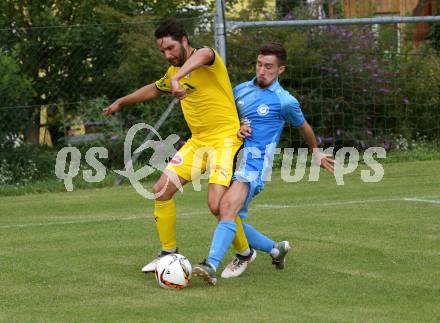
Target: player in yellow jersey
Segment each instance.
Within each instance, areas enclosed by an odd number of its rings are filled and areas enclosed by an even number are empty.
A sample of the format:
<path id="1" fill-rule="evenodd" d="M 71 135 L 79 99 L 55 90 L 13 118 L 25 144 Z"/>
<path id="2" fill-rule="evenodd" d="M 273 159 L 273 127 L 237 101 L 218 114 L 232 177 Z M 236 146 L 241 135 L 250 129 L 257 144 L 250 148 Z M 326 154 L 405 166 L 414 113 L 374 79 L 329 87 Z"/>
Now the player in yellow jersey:
<path id="1" fill-rule="evenodd" d="M 237 136 L 240 126 L 228 73 L 222 60 L 216 51 L 210 48 L 195 49 L 191 46 L 187 33 L 177 21 L 171 19 L 162 23 L 155 32 L 158 48 L 171 65 L 161 79 L 145 86 L 130 94 L 119 99 L 102 111 L 108 116 L 123 106 L 157 98 L 163 93 L 170 93 L 180 99 L 184 117 L 191 131 L 192 135 L 185 145 L 177 152 L 153 187 L 153 191 L 156 195 L 154 207 L 154 215 L 162 249 L 155 259 L 142 268 L 142 272 L 154 272 L 158 260 L 163 256 L 176 251 L 176 208 L 172 197 L 179 187 L 194 179 L 194 176 L 203 173 L 209 165 L 210 173 L 208 189 L 208 207 L 214 215 L 218 215 L 219 205 L 221 198 L 229 186 L 233 170 L 233 158 L 243 142 Z M 237 236 L 232 243 L 240 254 L 250 256 L 251 252 L 240 221 L 237 221 Z"/>

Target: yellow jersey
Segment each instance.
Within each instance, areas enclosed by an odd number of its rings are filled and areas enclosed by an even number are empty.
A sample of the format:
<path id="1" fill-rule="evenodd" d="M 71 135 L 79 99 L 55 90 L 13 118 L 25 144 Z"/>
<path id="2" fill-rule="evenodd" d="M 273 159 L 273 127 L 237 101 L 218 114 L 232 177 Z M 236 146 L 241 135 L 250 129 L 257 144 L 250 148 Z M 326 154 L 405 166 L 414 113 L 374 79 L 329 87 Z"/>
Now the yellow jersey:
<path id="1" fill-rule="evenodd" d="M 219 54 L 213 48 L 214 56 L 213 62 L 209 65 L 204 65 L 194 70 L 179 81 L 181 87 L 187 88 L 187 97 L 181 101 L 181 105 L 184 117 L 194 138 L 204 139 L 219 138 L 231 136 L 236 136 L 240 126 L 238 115 L 235 105 L 232 88 L 226 67 Z M 179 71 L 180 67 L 170 66 L 164 76 L 159 80 L 155 82 L 156 87 L 161 91 L 170 92 L 170 79 Z"/>

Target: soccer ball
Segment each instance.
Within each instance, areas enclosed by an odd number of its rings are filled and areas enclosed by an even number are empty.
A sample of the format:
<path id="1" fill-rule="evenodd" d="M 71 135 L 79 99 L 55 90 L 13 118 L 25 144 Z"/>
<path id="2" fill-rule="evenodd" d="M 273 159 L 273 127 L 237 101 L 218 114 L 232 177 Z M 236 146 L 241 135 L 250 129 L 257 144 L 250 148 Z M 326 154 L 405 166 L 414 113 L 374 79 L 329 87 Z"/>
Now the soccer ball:
<path id="1" fill-rule="evenodd" d="M 164 288 L 177 289 L 182 289 L 187 285 L 191 278 L 192 271 L 192 267 L 188 259 L 182 255 L 174 253 L 164 256 L 159 260 L 157 264 L 155 273 L 156 279 L 159 285 Z"/>

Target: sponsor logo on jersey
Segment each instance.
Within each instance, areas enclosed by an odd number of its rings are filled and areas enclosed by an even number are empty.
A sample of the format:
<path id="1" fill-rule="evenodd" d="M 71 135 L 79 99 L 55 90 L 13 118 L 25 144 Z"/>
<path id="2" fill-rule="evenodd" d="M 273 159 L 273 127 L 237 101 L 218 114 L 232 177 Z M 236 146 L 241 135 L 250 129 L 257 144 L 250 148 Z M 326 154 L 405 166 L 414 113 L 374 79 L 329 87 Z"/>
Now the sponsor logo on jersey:
<path id="1" fill-rule="evenodd" d="M 269 107 L 265 104 L 260 105 L 257 109 L 257 113 L 261 116 L 266 116 L 269 112 Z"/>
<path id="2" fill-rule="evenodd" d="M 174 155 L 174 156 L 170 162 L 170 164 L 174 166 L 178 166 L 182 164 L 183 162 L 183 157 L 179 154 L 178 154 Z"/>

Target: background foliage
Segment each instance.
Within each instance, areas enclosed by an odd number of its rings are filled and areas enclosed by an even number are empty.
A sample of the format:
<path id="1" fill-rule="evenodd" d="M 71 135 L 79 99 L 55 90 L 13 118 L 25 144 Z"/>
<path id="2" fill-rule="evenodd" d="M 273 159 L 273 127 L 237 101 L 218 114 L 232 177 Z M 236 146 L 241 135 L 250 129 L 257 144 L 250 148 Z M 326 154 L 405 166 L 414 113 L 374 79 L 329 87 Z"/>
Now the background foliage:
<path id="1" fill-rule="evenodd" d="M 83 153 L 91 146 L 105 146 L 109 151 L 109 160 L 102 160 L 108 168 L 117 169 L 123 168 L 123 139 L 128 128 L 139 121 L 154 124 L 171 100 L 169 96 L 123 109 L 111 118 L 101 116 L 101 109 L 117 98 L 161 77 L 165 71 L 167 64 L 156 48 L 153 33 L 160 19 L 175 15 L 186 27 L 194 46 L 213 45 L 213 1 L 187 1 L 175 0 L 150 2 L 97 0 L 84 2 L 70 1 L 20 1 L 4 0 L 0 4 L 0 160 L 5 161 L 2 166 L 3 182 L 12 184 L 52 176 L 53 161 L 48 169 L 39 160 L 52 160 L 59 149 L 68 144 L 76 144 Z M 254 65 L 258 47 L 264 42 L 275 40 L 284 44 L 288 50 L 289 56 L 286 72 L 281 76 L 281 83 L 298 98 L 309 121 L 314 128 L 321 146 L 355 146 L 361 148 L 377 145 L 396 150 L 410 150 L 413 146 L 401 144 L 424 138 L 422 142 L 437 150 L 440 136 L 440 61 L 438 47 L 438 26 L 434 26 L 426 42 L 417 46 L 413 42 L 414 26 L 407 25 L 402 31 L 402 41 L 396 41 L 396 26 L 321 27 L 236 30 L 228 34 L 228 67 L 233 85 L 250 79 L 254 73 Z M 295 19 L 312 18 L 302 1 L 276 1 L 276 13 L 269 13 L 266 2 L 258 0 L 250 1 L 250 5 L 235 12 L 230 11 L 239 1 L 226 1 L 226 9 L 231 19 L 250 20 Z M 162 137 L 174 132 L 184 139 L 191 135 L 177 108 L 160 130 Z M 48 126 L 54 145 L 53 149 L 36 148 L 40 126 L 39 114 L 42 107 L 48 107 Z M 287 126 L 280 145 L 294 147 L 303 144 L 295 130 Z M 83 124 L 87 133 L 96 134 L 92 140 L 72 141 L 72 127 Z M 33 174 L 19 175 L 23 168 L 36 169 Z M 19 154 L 24 162 L 13 163 Z M 336 6 L 336 14 L 341 15 L 341 8 Z M 141 162 L 147 161 L 149 156 L 143 156 Z"/>

